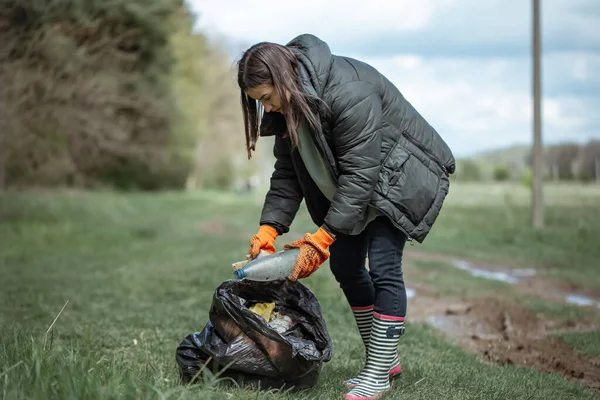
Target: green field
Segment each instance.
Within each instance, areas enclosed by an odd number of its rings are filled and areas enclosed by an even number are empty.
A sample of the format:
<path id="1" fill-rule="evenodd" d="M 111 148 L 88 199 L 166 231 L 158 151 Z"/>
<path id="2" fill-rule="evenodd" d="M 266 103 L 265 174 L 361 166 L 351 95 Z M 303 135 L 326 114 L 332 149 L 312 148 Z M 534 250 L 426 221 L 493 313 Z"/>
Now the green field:
<path id="1" fill-rule="evenodd" d="M 452 187 L 434 230 L 420 249 L 516 266 L 539 268 L 545 273 L 580 287 L 600 291 L 600 243 L 600 185 L 585 186 L 573 184 L 547 185 L 544 192 L 545 210 L 545 228 L 540 232 L 531 228 L 530 191 L 521 185 L 499 185 L 456 184 Z"/>
<path id="2" fill-rule="evenodd" d="M 263 194 L 243 195 L 213 192 L 142 194 L 37 191 L 8 193 L 0 196 L 0 399 L 139 398 L 166 399 L 341 399 L 346 391 L 342 382 L 360 370 L 362 345 L 350 311 L 326 264 L 305 282 L 319 299 L 334 346 L 334 359 L 326 363 L 317 386 L 307 393 L 279 393 L 220 387 L 217 377 L 191 387 L 180 386 L 174 357 L 176 347 L 187 334 L 204 328 L 215 287 L 232 276 L 231 263 L 245 257 L 249 238 L 256 230 Z M 407 250 L 439 253 L 516 266 L 534 266 L 552 278 L 568 282 L 576 289 L 600 291 L 600 245 L 600 186 L 554 186 L 546 188 L 546 229 L 537 233 L 529 226 L 528 189 L 517 186 L 454 185 L 434 231 L 423 245 L 408 246 Z M 405 371 L 386 399 L 584 399 L 600 398 L 599 393 L 555 374 L 515 365 L 499 366 L 481 362 L 477 356 L 452 343 L 433 328 L 423 323 L 410 323 L 399 347 Z M 437 264 L 415 263 L 412 267 L 416 279 L 439 290 L 442 295 L 483 295 L 481 280 L 452 274 Z M 563 339 L 588 358 L 598 357 L 597 331 L 580 334 L 565 334 Z M 277 239 L 278 247 L 315 228 L 302 208 L 290 234 Z M 573 319 L 586 318 L 578 309 L 529 298 L 531 307 L 548 312 L 569 310 Z M 510 288 L 491 282 L 496 293 L 512 293 Z M 430 269 L 442 277 L 451 275 L 454 280 L 428 279 Z M 64 305 L 64 311 L 46 333 Z"/>

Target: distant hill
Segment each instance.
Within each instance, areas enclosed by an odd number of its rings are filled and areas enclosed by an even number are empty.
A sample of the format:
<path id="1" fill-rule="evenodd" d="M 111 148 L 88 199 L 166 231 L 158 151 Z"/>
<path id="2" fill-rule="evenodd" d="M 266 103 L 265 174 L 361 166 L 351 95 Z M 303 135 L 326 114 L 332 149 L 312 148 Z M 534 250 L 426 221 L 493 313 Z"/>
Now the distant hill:
<path id="1" fill-rule="evenodd" d="M 543 154 L 543 172 L 545 179 L 564 180 L 600 181 L 600 140 L 591 140 L 584 144 L 571 142 L 555 143 L 544 147 Z M 522 145 L 517 145 L 510 147 L 478 153 L 472 156 L 457 160 L 457 168 L 456 179 L 468 181 L 487 180 L 491 178 L 495 180 L 518 179 L 527 179 L 530 174 L 530 146 Z"/>
<path id="2" fill-rule="evenodd" d="M 531 147 L 523 145 L 516 145 L 516 146 L 481 152 L 469 157 L 459 158 L 457 161 L 457 167 L 456 180 L 474 181 L 495 179 L 496 174 L 500 173 L 508 179 L 519 179 L 528 168 L 528 159 Z M 499 169 L 504 170 L 499 173 Z"/>
<path id="3" fill-rule="evenodd" d="M 469 159 L 477 163 L 497 165 L 503 165 L 521 170 L 526 169 L 531 148 L 530 146 L 520 145 L 478 153 L 468 158 Z"/>

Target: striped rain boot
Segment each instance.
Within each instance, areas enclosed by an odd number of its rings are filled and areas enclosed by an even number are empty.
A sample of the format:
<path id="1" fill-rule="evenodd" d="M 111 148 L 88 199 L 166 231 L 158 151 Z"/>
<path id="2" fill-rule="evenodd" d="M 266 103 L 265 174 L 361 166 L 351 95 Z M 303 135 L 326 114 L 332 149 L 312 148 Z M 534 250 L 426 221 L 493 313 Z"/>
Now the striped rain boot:
<path id="1" fill-rule="evenodd" d="M 404 317 L 386 316 L 373 311 L 372 328 L 369 343 L 366 366 L 361 373 L 361 380 L 349 393 L 344 396 L 344 400 L 373 400 L 378 399 L 390 389 L 389 374 L 390 368 L 395 356 L 400 338 L 404 333 Z"/>
<path id="2" fill-rule="evenodd" d="M 360 307 L 353 307 L 351 308 L 355 318 L 360 335 L 364 344 L 367 357 L 368 355 L 369 341 L 371 333 L 371 329 L 373 321 L 373 305 Z M 390 379 L 397 377 L 402 373 L 402 369 L 397 350 L 390 368 L 389 375 Z M 363 375 L 362 371 L 359 375 L 346 381 L 345 383 L 348 388 L 352 388 L 361 381 Z"/>

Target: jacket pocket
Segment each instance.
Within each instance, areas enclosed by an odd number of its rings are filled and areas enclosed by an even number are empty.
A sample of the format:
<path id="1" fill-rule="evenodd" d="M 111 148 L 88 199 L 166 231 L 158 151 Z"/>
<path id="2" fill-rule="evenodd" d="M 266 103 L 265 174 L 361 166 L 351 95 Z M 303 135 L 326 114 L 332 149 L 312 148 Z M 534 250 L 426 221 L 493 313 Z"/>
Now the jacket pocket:
<path id="1" fill-rule="evenodd" d="M 410 156 L 407 150 L 400 146 L 398 140 L 390 150 L 383 161 L 376 191 L 385 196 L 387 196 L 392 186 L 398 184 L 402 179 L 404 174 L 403 171 L 403 167 Z"/>
<path id="2" fill-rule="evenodd" d="M 414 224 L 418 225 L 423 219 L 431 207 L 437 195 L 440 177 L 407 149 L 396 143 L 383 161 L 377 191 L 382 195 Z"/>

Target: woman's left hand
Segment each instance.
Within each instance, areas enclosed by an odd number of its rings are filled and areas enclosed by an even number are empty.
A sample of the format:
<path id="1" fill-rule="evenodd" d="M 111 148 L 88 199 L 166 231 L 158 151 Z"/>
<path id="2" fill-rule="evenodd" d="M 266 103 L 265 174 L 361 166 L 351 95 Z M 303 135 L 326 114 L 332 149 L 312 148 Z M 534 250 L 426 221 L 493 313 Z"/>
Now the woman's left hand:
<path id="1" fill-rule="evenodd" d="M 323 228 L 319 228 L 317 232 L 313 234 L 306 233 L 303 238 L 284 246 L 284 249 L 299 248 L 300 250 L 296 263 L 289 277 L 290 280 L 295 281 L 299 278 L 305 278 L 309 276 L 314 272 L 329 258 L 330 254 L 328 247 L 336 240 L 328 233 Z"/>

